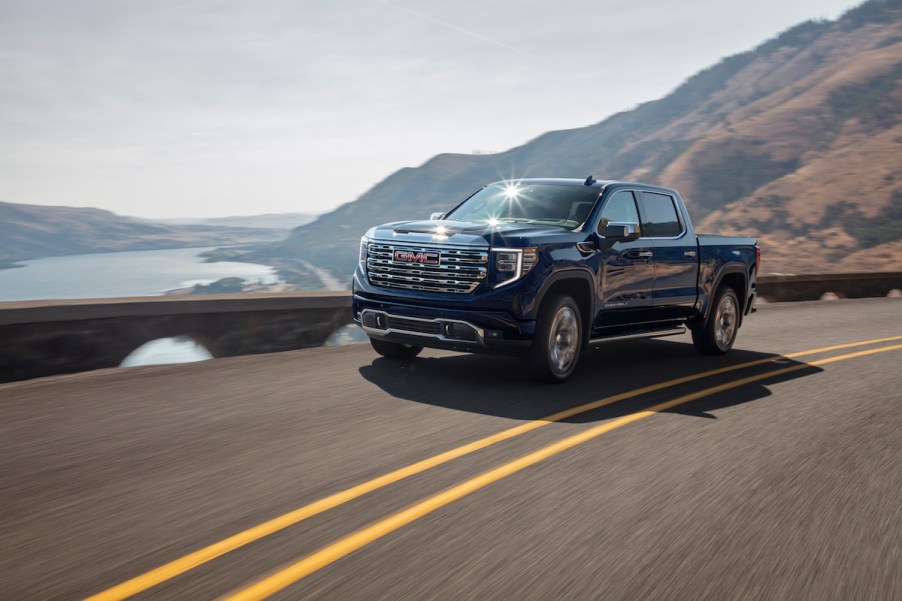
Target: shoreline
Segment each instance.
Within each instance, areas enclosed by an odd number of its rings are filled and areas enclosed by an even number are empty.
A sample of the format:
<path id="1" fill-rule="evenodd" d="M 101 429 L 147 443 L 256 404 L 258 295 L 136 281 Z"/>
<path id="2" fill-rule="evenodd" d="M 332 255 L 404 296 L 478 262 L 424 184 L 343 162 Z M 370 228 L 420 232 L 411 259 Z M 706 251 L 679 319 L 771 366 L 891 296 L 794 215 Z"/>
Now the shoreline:
<path id="1" fill-rule="evenodd" d="M 268 256 L 251 247 L 243 246 L 237 246 L 226 248 L 221 247 L 200 254 L 209 263 L 224 262 L 238 262 L 271 266 L 275 270 L 278 276 L 284 283 L 294 286 L 295 291 L 336 290 L 349 290 L 349 285 L 343 284 L 336 276 L 326 269 L 315 265 L 303 259 Z"/>
<path id="2" fill-rule="evenodd" d="M 110 250 L 94 250 L 90 252 L 85 252 L 54 254 L 30 257 L 23 257 L 12 259 L 0 259 L 0 270 L 27 267 L 25 262 L 59 258 L 127 253 L 150 252 L 176 250 L 199 249 L 214 249 L 219 247 L 206 244 L 198 246 L 191 245 L 185 246 L 168 246 L 148 248 L 141 248 Z"/>

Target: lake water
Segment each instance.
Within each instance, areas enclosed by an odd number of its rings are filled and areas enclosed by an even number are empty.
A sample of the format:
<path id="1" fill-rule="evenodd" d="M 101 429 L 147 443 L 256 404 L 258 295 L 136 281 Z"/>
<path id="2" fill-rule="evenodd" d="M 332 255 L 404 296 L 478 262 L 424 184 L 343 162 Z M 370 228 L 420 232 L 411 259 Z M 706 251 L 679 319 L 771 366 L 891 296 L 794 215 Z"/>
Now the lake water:
<path id="1" fill-rule="evenodd" d="M 183 248 L 176 249 L 76 255 L 45 258 L 20 262 L 24 267 L 0 270 L 0 301 L 19 301 L 24 300 L 98 298 L 161 295 L 169 290 L 210 283 L 224 277 L 240 277 L 253 282 L 274 283 L 280 281 L 274 269 L 265 265 L 231 262 L 204 263 L 199 255 L 209 248 Z M 191 340 L 168 338 L 151 342 L 138 349 L 123 362 L 124 366 L 190 362 L 211 358 L 208 351 Z"/>
<path id="2" fill-rule="evenodd" d="M 204 263 L 199 255 L 210 248 L 181 248 L 176 249 L 90 254 L 43 258 L 20 262 L 24 267 L 0 270 L 0 301 L 79 298 L 97 298 L 160 295 L 169 290 L 191 286 L 200 283 L 206 284 L 227 277 L 241 277 L 254 282 L 274 283 L 279 280 L 272 266 L 233 262 Z"/>

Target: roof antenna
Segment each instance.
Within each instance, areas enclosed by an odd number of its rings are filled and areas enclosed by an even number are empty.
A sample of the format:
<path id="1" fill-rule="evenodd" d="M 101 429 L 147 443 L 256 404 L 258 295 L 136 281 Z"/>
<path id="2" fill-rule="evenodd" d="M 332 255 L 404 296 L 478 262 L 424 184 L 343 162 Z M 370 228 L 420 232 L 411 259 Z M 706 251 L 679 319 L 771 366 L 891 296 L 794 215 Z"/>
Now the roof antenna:
<path id="1" fill-rule="evenodd" d="M 597 180 L 591 175 L 589 175 L 586 179 L 584 183 L 585 186 L 590 186 L 594 184 Z"/>

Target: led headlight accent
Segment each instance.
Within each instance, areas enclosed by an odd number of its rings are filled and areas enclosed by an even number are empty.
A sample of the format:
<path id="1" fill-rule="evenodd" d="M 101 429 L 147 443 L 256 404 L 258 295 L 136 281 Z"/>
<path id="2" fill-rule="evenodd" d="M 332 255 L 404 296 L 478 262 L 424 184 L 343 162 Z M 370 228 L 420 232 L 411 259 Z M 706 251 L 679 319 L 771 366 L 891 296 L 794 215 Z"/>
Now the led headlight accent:
<path id="1" fill-rule="evenodd" d="M 495 267 L 498 272 L 507 278 L 495 285 L 496 288 L 509 284 L 519 279 L 528 273 L 538 263 L 538 253 L 536 248 L 532 247 L 528 248 L 518 249 L 498 248 L 492 249 L 495 254 Z"/>
<path id="2" fill-rule="evenodd" d="M 362 271 L 366 274 L 366 266 L 368 255 L 368 245 L 369 241 L 367 237 L 363 236 L 360 240 L 359 257 L 359 263 Z"/>

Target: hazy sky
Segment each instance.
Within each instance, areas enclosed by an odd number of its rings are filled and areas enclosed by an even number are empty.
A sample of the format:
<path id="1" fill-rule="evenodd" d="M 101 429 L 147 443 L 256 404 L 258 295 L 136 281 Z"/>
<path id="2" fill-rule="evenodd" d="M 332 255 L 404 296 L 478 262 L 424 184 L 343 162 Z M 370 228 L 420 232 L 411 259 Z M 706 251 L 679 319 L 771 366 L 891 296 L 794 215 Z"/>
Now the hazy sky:
<path id="1" fill-rule="evenodd" d="M 589 125 L 611 114 L 666 94 L 689 76 L 725 56 L 748 49 L 806 18 L 833 18 L 860 2 L 845 0 L 517 0 L 266 0 L 262 2 L 210 0 L 0 0 L 0 201 L 95 206 L 126 214 L 149 217 L 212 216 L 269 212 L 324 212 L 355 198 L 399 168 L 418 165 L 439 152 L 501 151 L 523 143 L 546 131 Z"/>

